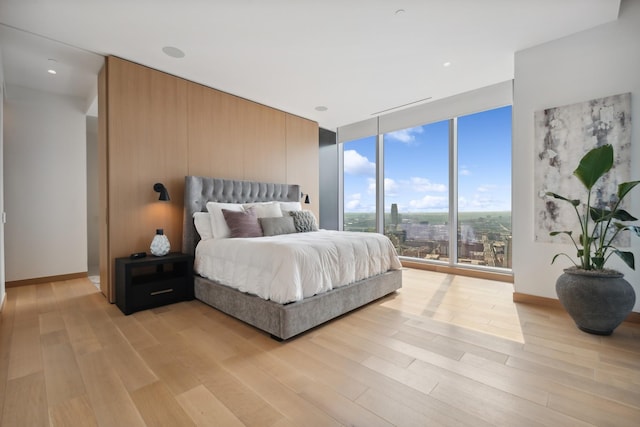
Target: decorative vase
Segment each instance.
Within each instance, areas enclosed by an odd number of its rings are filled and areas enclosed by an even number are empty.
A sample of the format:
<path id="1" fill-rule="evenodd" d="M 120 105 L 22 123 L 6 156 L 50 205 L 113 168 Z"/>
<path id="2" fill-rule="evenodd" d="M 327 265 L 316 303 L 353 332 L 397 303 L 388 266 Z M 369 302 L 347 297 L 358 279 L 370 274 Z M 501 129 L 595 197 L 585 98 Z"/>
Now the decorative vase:
<path id="1" fill-rule="evenodd" d="M 159 256 L 163 256 L 169 253 L 170 249 L 170 243 L 166 235 L 163 234 L 163 229 L 157 229 L 156 234 L 153 239 L 150 246 L 150 251 L 152 255 Z"/>
<path id="2" fill-rule="evenodd" d="M 623 278 L 624 274 L 614 271 L 603 271 L 585 270 L 574 268 L 569 268 L 557 279 L 556 290 L 559 300 L 576 324 L 579 329 L 588 333 L 600 335 L 610 335 L 617 326 L 629 315 L 635 304 L 635 292 L 632 286 Z"/>

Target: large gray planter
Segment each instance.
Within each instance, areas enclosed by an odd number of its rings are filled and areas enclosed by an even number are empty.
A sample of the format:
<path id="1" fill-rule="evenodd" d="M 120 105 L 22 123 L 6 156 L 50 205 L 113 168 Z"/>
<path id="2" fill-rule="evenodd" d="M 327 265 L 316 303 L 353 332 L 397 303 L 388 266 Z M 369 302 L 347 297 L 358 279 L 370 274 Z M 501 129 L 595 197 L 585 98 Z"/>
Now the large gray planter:
<path id="1" fill-rule="evenodd" d="M 635 303 L 635 293 L 633 287 L 623 278 L 623 274 L 615 271 L 598 271 L 569 268 L 557 279 L 556 290 L 559 300 L 576 324 L 578 328 L 585 332 L 600 335 L 610 335 L 617 326 L 629 315 Z"/>

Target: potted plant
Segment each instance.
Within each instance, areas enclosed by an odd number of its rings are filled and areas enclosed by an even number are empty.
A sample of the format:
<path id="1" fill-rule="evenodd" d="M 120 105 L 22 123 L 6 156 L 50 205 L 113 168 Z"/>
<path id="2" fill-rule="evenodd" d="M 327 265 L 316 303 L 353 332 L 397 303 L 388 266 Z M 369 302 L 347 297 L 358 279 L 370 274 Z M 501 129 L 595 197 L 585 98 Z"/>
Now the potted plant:
<path id="1" fill-rule="evenodd" d="M 640 181 L 623 182 L 618 185 L 617 194 L 602 198 L 609 201 L 606 205 L 592 201 L 592 190 L 598 180 L 606 174 L 613 166 L 613 147 L 608 144 L 592 149 L 583 156 L 573 175 L 578 178 L 587 191 L 586 205 L 577 199 L 572 199 L 548 191 L 546 195 L 566 202 L 573 206 L 580 225 L 579 235 L 576 239 L 572 231 L 554 231 L 549 234 L 553 236 L 563 234 L 568 235 L 576 249 L 577 261 L 565 253 L 556 254 L 552 259 L 552 263 L 560 256 L 565 256 L 573 262 L 574 266 L 566 269 L 556 282 L 556 292 L 561 303 L 582 331 L 600 335 L 609 335 L 630 313 L 635 303 L 635 293 L 633 287 L 627 282 L 619 271 L 604 268 L 613 253 L 619 256 L 631 269 L 635 269 L 634 253 L 620 250 L 615 245 L 615 239 L 624 231 L 640 236 L 640 226 L 626 224 L 638 220 L 628 212 L 620 207 L 621 202 Z"/>

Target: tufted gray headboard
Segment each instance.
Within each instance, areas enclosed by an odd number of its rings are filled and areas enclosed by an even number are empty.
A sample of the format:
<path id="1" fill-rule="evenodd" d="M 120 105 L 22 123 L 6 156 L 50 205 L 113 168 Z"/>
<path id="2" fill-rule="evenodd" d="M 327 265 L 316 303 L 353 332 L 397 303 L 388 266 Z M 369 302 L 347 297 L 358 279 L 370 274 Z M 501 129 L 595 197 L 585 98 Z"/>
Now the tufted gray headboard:
<path id="1" fill-rule="evenodd" d="M 210 201 L 229 203 L 246 203 L 270 201 L 299 201 L 300 197 L 299 185 L 265 183 L 261 182 L 232 180 L 194 176 L 185 176 L 183 233 L 182 252 L 194 255 L 196 245 L 200 239 L 194 225 L 193 216 L 194 212 L 207 212 L 206 203 Z"/>

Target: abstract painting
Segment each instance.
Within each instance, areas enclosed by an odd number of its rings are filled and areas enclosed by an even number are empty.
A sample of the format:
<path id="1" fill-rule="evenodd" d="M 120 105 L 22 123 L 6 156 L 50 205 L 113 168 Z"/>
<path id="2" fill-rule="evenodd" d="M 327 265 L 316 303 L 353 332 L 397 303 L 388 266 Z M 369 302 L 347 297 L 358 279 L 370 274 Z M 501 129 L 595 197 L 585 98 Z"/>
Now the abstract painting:
<path id="1" fill-rule="evenodd" d="M 567 236 L 549 236 L 550 231 L 574 230 L 574 235 L 580 229 L 578 220 L 572 207 L 566 202 L 554 199 L 544 195 L 549 191 L 586 203 L 586 190 L 573 173 L 584 154 L 594 147 L 611 144 L 614 151 L 614 167 L 598 183 L 592 192 L 592 199 L 597 198 L 596 206 L 604 207 L 610 200 L 602 199 L 616 193 L 618 184 L 630 180 L 631 156 L 631 93 L 627 93 L 534 112 L 535 139 L 534 156 L 535 214 L 535 240 L 542 242 L 556 242 L 571 243 Z M 625 241 L 617 241 L 618 246 L 629 246 L 628 235 Z"/>

